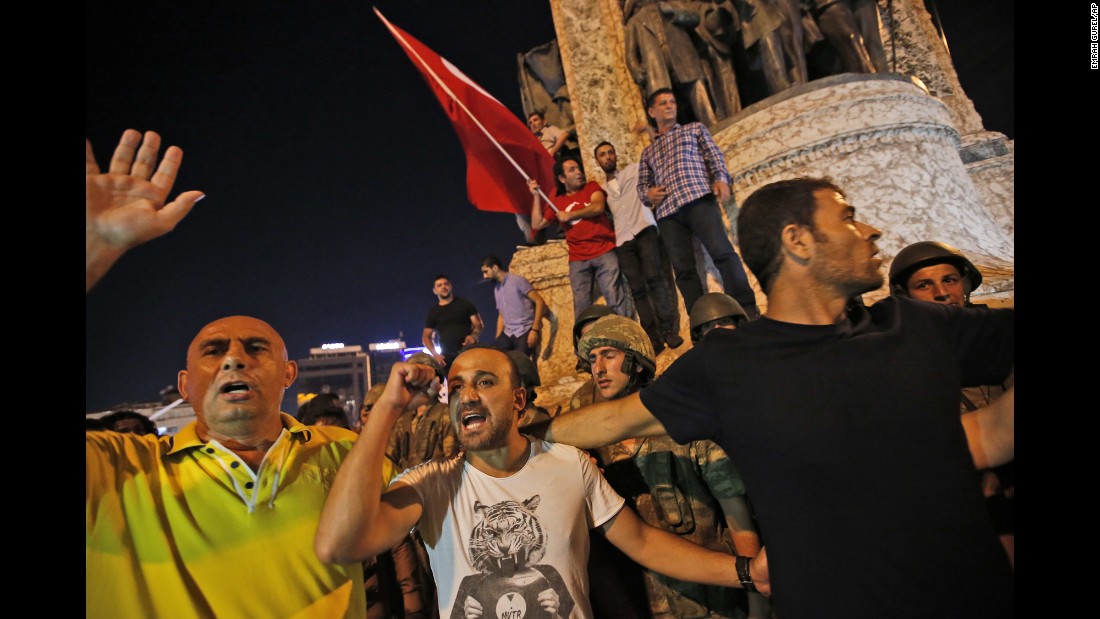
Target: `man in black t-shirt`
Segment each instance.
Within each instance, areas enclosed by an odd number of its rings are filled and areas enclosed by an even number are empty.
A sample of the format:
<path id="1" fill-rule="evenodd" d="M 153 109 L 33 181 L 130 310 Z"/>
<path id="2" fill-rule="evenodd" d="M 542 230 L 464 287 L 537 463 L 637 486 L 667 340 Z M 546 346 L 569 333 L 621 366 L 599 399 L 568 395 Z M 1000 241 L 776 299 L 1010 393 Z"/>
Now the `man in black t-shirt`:
<path id="1" fill-rule="evenodd" d="M 433 291 L 439 300 L 428 312 L 422 337 L 423 345 L 443 365 L 445 373 L 462 347 L 477 342 L 484 325 L 479 313 L 470 301 L 454 295 L 451 281 L 447 275 L 441 274 L 434 279 Z M 441 353 L 437 352 L 433 340 L 437 333 Z"/>
<path id="2" fill-rule="evenodd" d="M 891 296 L 867 308 L 849 301 L 883 285 L 882 262 L 875 243 L 881 231 L 858 220 L 842 189 L 825 179 L 802 178 L 771 183 L 750 195 L 742 205 L 737 224 L 742 255 L 768 297 L 766 314 L 733 330 L 713 329 L 643 391 L 554 417 L 547 428 L 528 427 L 527 433 L 583 448 L 602 446 L 629 437 L 668 434 L 677 442 L 711 439 L 729 454 L 751 496 L 766 548 L 776 614 L 786 619 L 972 618 L 1003 618 L 1015 615 L 1012 571 L 985 509 L 977 471 L 1014 458 L 1014 388 L 985 408 L 958 416 L 959 388 L 1001 381 L 1014 361 L 1014 312 L 1009 309 L 959 308 Z"/>

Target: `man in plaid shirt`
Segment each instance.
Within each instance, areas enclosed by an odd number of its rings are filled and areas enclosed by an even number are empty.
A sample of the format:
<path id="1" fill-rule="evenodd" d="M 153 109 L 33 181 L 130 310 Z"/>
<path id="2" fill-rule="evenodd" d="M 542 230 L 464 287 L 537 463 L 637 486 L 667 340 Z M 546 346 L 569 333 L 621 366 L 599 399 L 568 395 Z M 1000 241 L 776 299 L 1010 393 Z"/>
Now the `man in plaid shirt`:
<path id="1" fill-rule="evenodd" d="M 656 138 L 642 153 L 638 184 L 639 197 L 647 206 L 654 209 L 659 231 L 669 255 L 678 287 L 689 310 L 704 291 L 696 266 L 692 242 L 693 235 L 699 239 L 721 275 L 725 292 L 736 299 L 751 318 L 759 317 L 759 309 L 743 265 L 726 232 L 718 206 L 730 198 L 729 174 L 723 155 L 705 126 L 697 121 L 681 126 L 677 121 L 677 103 L 672 89 L 664 88 L 653 92 L 648 99 L 648 114 L 656 123 Z"/>

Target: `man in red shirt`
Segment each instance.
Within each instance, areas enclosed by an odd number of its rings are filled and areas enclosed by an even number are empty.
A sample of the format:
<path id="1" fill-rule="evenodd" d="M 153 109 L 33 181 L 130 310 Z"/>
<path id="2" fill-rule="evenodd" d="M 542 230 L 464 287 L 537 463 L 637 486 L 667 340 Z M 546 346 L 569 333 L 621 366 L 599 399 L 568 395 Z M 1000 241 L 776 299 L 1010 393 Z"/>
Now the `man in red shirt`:
<path id="1" fill-rule="evenodd" d="M 555 163 L 554 172 L 558 182 L 557 191 L 551 198 L 554 207 L 540 203 L 537 180 L 531 179 L 527 182 L 534 196 L 531 219 L 533 230 L 540 230 L 556 220 L 565 228 L 569 255 L 569 273 L 574 302 L 574 317 L 593 303 L 593 278 L 610 308 L 620 315 L 632 317 L 625 286 L 620 273 L 615 248 L 614 228 L 606 214 L 606 195 L 597 182 L 587 181 L 582 167 L 576 159 L 564 158 Z"/>

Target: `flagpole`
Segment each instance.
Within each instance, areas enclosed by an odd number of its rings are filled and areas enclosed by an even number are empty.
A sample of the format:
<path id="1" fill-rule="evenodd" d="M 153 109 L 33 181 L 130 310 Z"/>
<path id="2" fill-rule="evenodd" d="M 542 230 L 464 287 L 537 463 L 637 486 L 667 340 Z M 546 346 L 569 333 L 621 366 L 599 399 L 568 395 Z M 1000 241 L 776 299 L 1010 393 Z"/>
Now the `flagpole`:
<path id="1" fill-rule="evenodd" d="M 436 82 L 469 117 L 476 125 L 525 179 L 525 181 L 531 178 L 520 166 L 462 102 L 449 88 L 424 60 L 414 48 L 396 31 L 392 25 L 381 13 L 376 7 L 372 7 L 377 16 L 381 19 L 391 33 L 421 64 Z M 560 211 L 539 187 L 537 192 L 555 213 Z"/>

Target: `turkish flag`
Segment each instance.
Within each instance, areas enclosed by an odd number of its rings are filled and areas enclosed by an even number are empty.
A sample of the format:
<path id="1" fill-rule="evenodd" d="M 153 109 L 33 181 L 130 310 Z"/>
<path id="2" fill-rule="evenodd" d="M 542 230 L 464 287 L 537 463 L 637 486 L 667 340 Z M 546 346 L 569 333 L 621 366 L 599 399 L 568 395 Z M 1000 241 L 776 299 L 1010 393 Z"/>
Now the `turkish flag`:
<path id="1" fill-rule="evenodd" d="M 530 215 L 532 198 L 525 179 L 535 178 L 543 192 L 551 192 L 555 186 L 552 167 L 555 161 L 528 127 L 501 103 L 448 61 L 402 30 L 388 22 L 376 8 L 377 14 L 419 70 L 438 99 L 451 122 L 464 148 L 467 162 L 467 193 L 469 201 L 479 210 Z"/>

